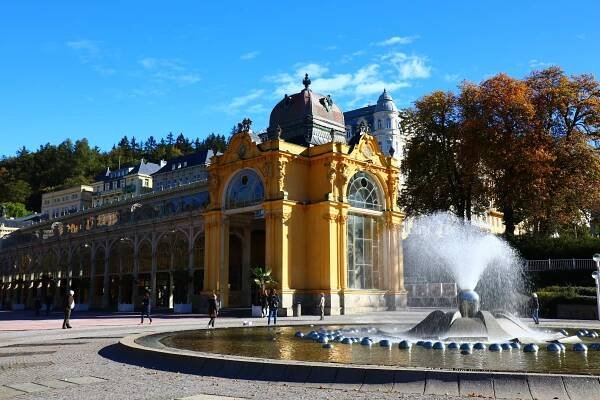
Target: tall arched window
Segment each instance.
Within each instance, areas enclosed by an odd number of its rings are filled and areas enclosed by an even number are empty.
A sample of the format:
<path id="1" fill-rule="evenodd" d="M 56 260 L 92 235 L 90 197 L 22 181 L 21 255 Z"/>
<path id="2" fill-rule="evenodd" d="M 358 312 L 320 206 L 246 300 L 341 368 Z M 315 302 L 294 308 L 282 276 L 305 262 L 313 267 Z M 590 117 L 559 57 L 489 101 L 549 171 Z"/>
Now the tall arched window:
<path id="1" fill-rule="evenodd" d="M 247 207 L 262 203 L 264 199 L 264 187 L 262 181 L 256 172 L 250 169 L 244 169 L 236 174 L 229 183 L 226 193 L 225 207 L 228 209 L 233 209 Z"/>
<path id="2" fill-rule="evenodd" d="M 347 233 L 347 252 L 348 258 L 347 287 L 357 289 L 378 289 L 383 286 L 380 239 L 382 226 L 379 215 L 382 208 L 383 199 L 377 184 L 371 176 L 364 172 L 358 172 L 352 177 L 348 186 L 347 195 L 352 208 L 348 216 Z"/>
<path id="3" fill-rule="evenodd" d="M 382 207 L 381 196 L 379 192 L 379 188 L 370 176 L 364 172 L 358 172 L 352 177 L 348 186 L 347 196 L 350 204 L 354 207 L 381 211 Z"/>

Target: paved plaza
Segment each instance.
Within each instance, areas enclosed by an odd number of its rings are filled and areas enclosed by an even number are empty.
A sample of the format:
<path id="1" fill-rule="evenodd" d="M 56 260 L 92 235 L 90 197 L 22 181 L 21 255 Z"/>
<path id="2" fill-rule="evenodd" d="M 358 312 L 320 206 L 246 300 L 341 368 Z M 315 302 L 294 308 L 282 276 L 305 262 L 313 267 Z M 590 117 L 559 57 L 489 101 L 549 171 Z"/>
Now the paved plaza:
<path id="1" fill-rule="evenodd" d="M 129 359 L 117 349 L 119 340 L 126 336 L 144 333 L 157 333 L 171 330 L 203 328 L 208 320 L 203 315 L 156 315 L 153 324 L 140 326 L 137 314 L 104 314 L 82 313 L 72 319 L 73 330 L 59 329 L 62 322 L 60 314 L 36 318 L 30 313 L 5 312 L 0 312 L 0 399 L 182 399 L 272 398 L 317 399 L 390 399 L 395 398 L 418 399 L 435 399 L 474 398 L 464 387 L 453 395 L 435 394 L 397 394 L 384 386 L 360 385 L 353 387 L 330 388 L 325 385 L 316 385 L 236 379 L 178 373 L 166 368 L 145 368 L 140 360 Z M 431 310 L 419 309 L 399 312 L 372 313 L 365 315 L 329 317 L 325 323 L 382 323 L 387 322 L 416 323 Z M 542 326 L 585 327 L 600 329 L 600 323 L 593 321 L 552 321 L 542 321 Z M 562 390 L 551 394 L 552 383 L 561 382 L 559 377 L 545 385 L 544 398 L 576 400 Z M 279 324 L 305 324 L 318 322 L 314 315 L 297 318 L 282 318 Z M 216 325 L 223 327 L 240 327 L 247 319 L 240 318 L 221 318 Z M 266 320 L 252 319 L 254 326 L 266 325 Z M 535 398 L 528 391 L 523 398 Z M 429 393 L 426 386 L 423 393 Z"/>

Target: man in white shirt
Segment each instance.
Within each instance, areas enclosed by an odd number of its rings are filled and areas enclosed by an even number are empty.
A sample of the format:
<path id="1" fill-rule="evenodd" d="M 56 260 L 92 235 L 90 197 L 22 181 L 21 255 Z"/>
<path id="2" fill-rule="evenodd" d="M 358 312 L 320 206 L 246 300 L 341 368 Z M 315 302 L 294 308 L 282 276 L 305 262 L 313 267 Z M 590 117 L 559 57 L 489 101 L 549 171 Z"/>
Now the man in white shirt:
<path id="1" fill-rule="evenodd" d="M 320 296 L 319 306 L 320 312 L 320 320 L 324 320 L 325 304 L 325 298 L 324 293 L 321 293 Z"/>
<path id="2" fill-rule="evenodd" d="M 64 311 L 64 319 L 62 328 L 64 329 L 68 329 L 72 328 L 70 325 L 70 320 L 71 312 L 74 308 L 75 307 L 74 296 L 74 290 L 70 290 L 65 298 Z"/>

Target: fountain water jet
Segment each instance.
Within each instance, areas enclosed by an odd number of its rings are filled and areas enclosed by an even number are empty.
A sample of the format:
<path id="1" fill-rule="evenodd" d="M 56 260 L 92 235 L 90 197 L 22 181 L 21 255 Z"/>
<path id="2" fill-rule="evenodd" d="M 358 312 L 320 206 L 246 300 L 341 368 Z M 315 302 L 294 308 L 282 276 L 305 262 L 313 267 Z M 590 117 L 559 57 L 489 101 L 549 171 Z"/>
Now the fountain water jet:
<path id="1" fill-rule="evenodd" d="M 457 298 L 458 311 L 445 312 L 440 310 L 434 311 L 408 332 L 415 337 L 447 339 L 478 339 L 484 341 L 518 339 L 529 340 L 533 338 L 540 339 L 540 333 L 531 330 L 510 314 L 514 309 L 525 287 L 522 270 L 522 265 L 515 251 L 502 239 L 448 213 L 436 213 L 417 218 L 414 222 L 411 234 L 405 244 L 406 259 L 408 268 L 422 276 L 430 277 L 451 276 L 458 286 L 459 292 Z M 502 310 L 491 312 L 480 309 L 480 298 L 475 288 L 481 288 L 488 304 L 503 304 Z M 552 336 L 541 340 L 564 340 L 564 336 L 558 337 Z"/>

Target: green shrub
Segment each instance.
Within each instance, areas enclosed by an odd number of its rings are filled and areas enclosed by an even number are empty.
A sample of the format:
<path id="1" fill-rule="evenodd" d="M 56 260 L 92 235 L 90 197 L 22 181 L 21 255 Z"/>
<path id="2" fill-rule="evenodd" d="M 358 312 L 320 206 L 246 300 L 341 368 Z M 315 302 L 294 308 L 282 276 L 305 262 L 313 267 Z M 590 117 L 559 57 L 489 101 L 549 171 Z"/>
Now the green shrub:
<path id="1" fill-rule="evenodd" d="M 579 238 L 567 237 L 557 237 L 557 238 L 528 235 L 516 236 L 509 239 L 511 246 L 515 248 L 524 259 L 533 260 L 538 259 L 564 259 L 575 258 L 590 259 L 594 253 L 600 253 L 600 238 L 588 236 Z"/>
<path id="2" fill-rule="evenodd" d="M 596 291 L 595 287 L 572 286 L 549 286 L 538 290 L 537 292 L 540 305 L 540 316 L 548 318 L 552 318 L 556 317 L 557 307 L 558 304 L 592 305 L 596 305 Z"/>

